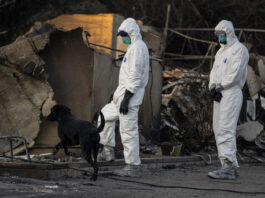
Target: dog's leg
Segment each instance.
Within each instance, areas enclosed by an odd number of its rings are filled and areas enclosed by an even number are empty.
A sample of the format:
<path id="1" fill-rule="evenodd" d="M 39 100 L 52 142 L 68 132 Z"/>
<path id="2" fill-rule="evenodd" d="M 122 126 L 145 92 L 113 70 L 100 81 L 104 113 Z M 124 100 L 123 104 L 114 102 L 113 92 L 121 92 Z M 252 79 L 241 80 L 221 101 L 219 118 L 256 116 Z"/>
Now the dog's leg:
<path id="1" fill-rule="evenodd" d="M 96 143 L 93 143 L 93 152 L 94 164 L 93 169 L 94 167 L 94 173 L 97 178 L 99 168 L 98 167 L 97 159 L 99 147 L 99 143 L 98 142 L 94 142 Z"/>
<path id="2" fill-rule="evenodd" d="M 62 142 L 61 142 L 64 149 L 65 155 L 72 156 L 73 154 L 68 151 L 68 148 L 66 139 L 63 139 Z"/>
<path id="3" fill-rule="evenodd" d="M 91 153 L 92 149 L 92 145 L 87 143 L 88 142 L 81 144 L 82 151 L 85 158 L 88 163 L 93 167 L 94 171 L 93 175 L 91 176 L 90 180 L 94 180 L 93 181 L 97 180 L 97 174 L 98 170 L 96 166 L 95 168 L 95 165 L 92 159 Z"/>
<path id="4" fill-rule="evenodd" d="M 53 149 L 53 155 L 56 155 L 60 149 L 61 147 L 62 149 L 62 144 L 60 141 Z"/>

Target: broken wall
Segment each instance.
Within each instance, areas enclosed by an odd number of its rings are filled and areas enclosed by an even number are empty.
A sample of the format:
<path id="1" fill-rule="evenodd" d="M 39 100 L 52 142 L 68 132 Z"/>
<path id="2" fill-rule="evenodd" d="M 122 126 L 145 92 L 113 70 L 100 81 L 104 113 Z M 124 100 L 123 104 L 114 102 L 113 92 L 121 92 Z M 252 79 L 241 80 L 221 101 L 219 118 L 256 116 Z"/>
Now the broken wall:
<path id="1" fill-rule="evenodd" d="M 0 73 L 0 103 L 1 107 L 0 112 L 0 135 L 16 135 L 25 136 L 31 147 L 35 144 L 35 148 L 39 147 L 52 146 L 58 142 L 57 131 L 57 123 L 46 122 L 45 118 L 49 113 L 52 106 L 56 103 L 64 104 L 70 107 L 74 115 L 81 119 L 90 120 L 91 116 L 93 73 L 94 50 L 87 48 L 82 39 L 82 29 L 80 28 L 68 32 L 57 30 L 29 38 L 25 38 L 17 41 L 7 46 L 0 48 L 0 58 L 1 62 Z M 9 150 L 9 144 L 1 144 L 0 152 Z M 20 152 L 23 148 L 18 147 L 15 153 Z"/>
<path id="2" fill-rule="evenodd" d="M 34 140 L 37 136 L 39 131 L 41 121 L 41 117 L 47 113 L 52 103 L 53 91 L 45 79 L 46 77 L 44 70 L 45 63 L 37 53 L 44 48 L 48 42 L 48 34 L 44 34 L 30 39 L 18 41 L 4 47 L 0 48 L 0 135 L 5 136 L 10 135 L 25 136 L 30 146 L 34 145 Z M 6 142 L 1 142 L 0 147 L 0 152 L 9 150 L 9 147 Z M 13 144 L 16 145 L 20 144 L 20 141 Z M 21 149 L 19 148 L 13 152 L 17 152 Z"/>
<path id="3" fill-rule="evenodd" d="M 115 14 L 89 14 L 91 15 L 85 14 L 74 14 L 70 15 L 62 15 L 56 18 L 52 19 L 48 21 L 47 22 L 56 26 L 56 28 L 61 28 L 68 31 L 79 27 L 82 27 L 84 31 L 88 31 L 90 35 L 88 39 L 90 41 L 89 42 L 110 47 L 116 47 L 114 46 L 113 45 L 112 39 L 113 37 L 112 32 L 115 20 Z M 108 53 L 111 53 L 111 51 L 107 49 L 96 47 Z M 83 36 L 84 41 L 86 41 L 86 37 L 84 33 Z"/>
<path id="4" fill-rule="evenodd" d="M 91 102 L 92 94 L 94 52 L 84 44 L 81 36 L 83 30 L 79 28 L 72 31 L 65 32 L 63 31 L 57 31 L 51 34 L 49 46 L 44 50 L 40 54 L 46 64 L 45 69 L 49 76 L 48 81 L 54 92 L 54 98 L 57 104 L 63 104 L 69 107 L 74 115 L 80 119 L 89 120 L 91 119 L 91 112 L 92 106 Z M 43 120 L 38 138 L 36 140 L 37 147 L 50 146 L 57 144 L 59 140 L 57 136 L 57 123 L 47 121 Z"/>

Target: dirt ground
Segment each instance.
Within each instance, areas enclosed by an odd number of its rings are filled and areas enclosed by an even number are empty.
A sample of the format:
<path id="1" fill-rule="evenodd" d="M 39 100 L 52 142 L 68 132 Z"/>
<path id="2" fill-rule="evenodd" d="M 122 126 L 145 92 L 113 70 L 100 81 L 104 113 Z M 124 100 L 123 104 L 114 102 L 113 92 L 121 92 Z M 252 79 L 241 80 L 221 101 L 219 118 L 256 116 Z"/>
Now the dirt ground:
<path id="1" fill-rule="evenodd" d="M 110 176 L 100 176 L 96 182 L 91 182 L 87 176 L 83 176 L 76 178 L 65 177 L 57 180 L 49 181 L 12 177 L 0 177 L 0 197 L 6 197 L 10 198 L 21 197 L 25 198 L 32 197 L 49 197 L 69 197 L 73 198 L 86 197 L 93 197 L 97 198 L 106 197 L 141 197 L 194 197 L 198 198 L 201 197 L 205 198 L 210 197 L 220 198 L 235 197 L 265 197 L 265 168 L 264 164 L 243 164 L 240 169 L 240 178 L 235 181 L 213 180 L 207 177 L 207 172 L 217 168 L 215 165 L 209 166 L 178 166 L 171 170 L 160 169 L 144 170 L 143 178 L 126 178 Z"/>

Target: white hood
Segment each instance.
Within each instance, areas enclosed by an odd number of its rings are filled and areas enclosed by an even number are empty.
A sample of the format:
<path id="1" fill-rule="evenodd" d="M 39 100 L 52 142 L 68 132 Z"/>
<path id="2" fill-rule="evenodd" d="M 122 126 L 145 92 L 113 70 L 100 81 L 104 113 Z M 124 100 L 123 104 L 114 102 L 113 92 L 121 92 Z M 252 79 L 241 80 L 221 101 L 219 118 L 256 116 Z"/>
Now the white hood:
<path id="1" fill-rule="evenodd" d="M 226 32 L 227 38 L 227 44 L 224 46 L 230 46 L 236 42 L 238 40 L 235 34 L 234 28 L 232 23 L 231 21 L 223 20 L 222 21 L 221 20 L 215 28 L 215 31 L 222 31 Z"/>
<path id="2" fill-rule="evenodd" d="M 140 32 L 140 29 L 138 25 L 134 19 L 132 18 L 127 18 L 127 19 L 123 21 L 118 30 L 118 32 L 123 31 L 129 34 L 129 35 L 131 39 L 132 45 L 136 40 L 141 39 L 142 39 Z"/>

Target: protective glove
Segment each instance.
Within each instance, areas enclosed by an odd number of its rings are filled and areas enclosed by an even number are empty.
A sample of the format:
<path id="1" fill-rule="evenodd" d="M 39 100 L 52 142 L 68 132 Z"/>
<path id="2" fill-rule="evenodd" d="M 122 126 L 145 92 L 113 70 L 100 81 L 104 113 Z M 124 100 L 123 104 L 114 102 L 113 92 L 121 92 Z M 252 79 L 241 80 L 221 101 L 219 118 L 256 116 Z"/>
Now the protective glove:
<path id="1" fill-rule="evenodd" d="M 213 88 L 211 89 L 210 87 L 210 94 L 213 101 L 220 102 L 222 97 L 222 94 L 221 93 L 216 91 L 216 88 L 211 86 Z"/>
<path id="2" fill-rule="evenodd" d="M 112 103 L 111 102 L 113 99 L 114 92 L 112 95 L 111 93 L 110 99 L 109 97 L 108 103 Z"/>
<path id="3" fill-rule="evenodd" d="M 214 99 L 213 100 L 217 102 L 220 102 L 222 98 L 222 94 L 220 92 L 216 92 L 215 96 L 214 94 Z"/>
<path id="4" fill-rule="evenodd" d="M 223 89 L 224 91 L 224 89 L 221 84 L 222 83 L 218 83 L 215 88 L 216 92 L 221 92 Z"/>
<path id="5" fill-rule="evenodd" d="M 130 99 L 134 94 L 127 90 L 126 89 L 125 94 L 120 106 L 120 113 L 126 115 L 128 112 L 128 108 Z"/>
<path id="6" fill-rule="evenodd" d="M 216 84 L 214 82 L 210 87 L 209 91 L 210 89 L 210 95 L 212 99 L 213 101 L 214 99 L 214 97 L 216 93 L 215 88 L 216 88 Z"/>
<path id="7" fill-rule="evenodd" d="M 210 92 L 214 89 L 216 88 L 216 84 L 214 83 L 210 86 L 210 90 L 209 88 Z"/>
<path id="8" fill-rule="evenodd" d="M 224 90 L 223 85 L 222 87 L 221 83 L 218 83 L 215 88 L 216 93 L 214 99 L 215 97 L 215 101 L 220 102 L 222 97 L 222 95 L 221 91 Z"/>

